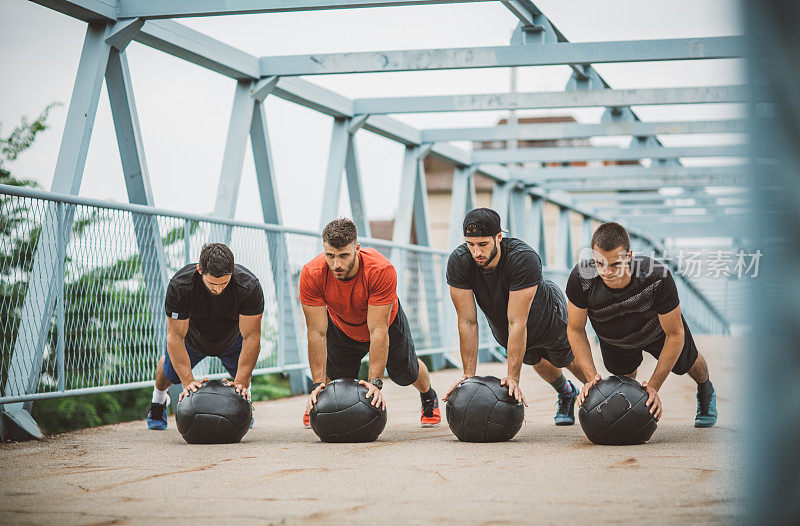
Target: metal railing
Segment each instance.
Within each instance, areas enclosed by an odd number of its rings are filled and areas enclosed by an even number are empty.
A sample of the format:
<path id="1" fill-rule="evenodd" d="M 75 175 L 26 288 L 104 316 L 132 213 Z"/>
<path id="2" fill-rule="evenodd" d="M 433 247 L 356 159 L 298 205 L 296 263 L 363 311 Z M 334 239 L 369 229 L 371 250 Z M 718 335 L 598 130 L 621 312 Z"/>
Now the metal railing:
<path id="1" fill-rule="evenodd" d="M 296 297 L 301 267 L 321 251 L 321 234 L 305 230 L 195 215 L 0 185 L 0 329 L 3 338 L 0 365 L 0 404 L 149 386 L 153 383 L 155 365 L 165 349 L 166 320 L 162 301 L 168 278 L 186 264 L 195 261 L 204 242 L 225 239 L 238 261 L 259 277 L 266 299 L 261 334 L 261 351 L 254 374 L 307 370 L 304 320 Z M 418 354 L 436 356 L 440 368 L 447 361 L 458 364 L 455 316 L 445 279 L 448 252 L 418 246 L 360 237 L 361 246 L 374 247 L 392 259 L 398 271 L 398 294 L 409 319 Z M 682 287 L 682 301 L 693 301 L 692 314 L 714 320 L 720 317 L 690 288 Z M 497 356 L 497 347 L 483 317 L 480 331 L 482 352 Z M 196 367 L 195 374 L 225 376 L 218 360 L 205 360 Z M 569 269 L 545 268 L 547 274 L 562 286 Z"/>

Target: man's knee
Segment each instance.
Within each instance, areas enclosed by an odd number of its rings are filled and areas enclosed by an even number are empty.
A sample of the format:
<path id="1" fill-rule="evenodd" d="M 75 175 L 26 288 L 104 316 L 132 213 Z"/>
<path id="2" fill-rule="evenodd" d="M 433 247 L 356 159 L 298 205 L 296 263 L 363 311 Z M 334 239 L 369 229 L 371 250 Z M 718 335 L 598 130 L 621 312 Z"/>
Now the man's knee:
<path id="1" fill-rule="evenodd" d="M 162 356 L 157 366 L 160 371 L 168 382 L 172 384 L 181 384 L 181 381 L 179 377 L 169 361 L 167 361 L 165 356 Z"/>
<path id="2" fill-rule="evenodd" d="M 425 364 L 419 361 L 415 361 L 414 363 L 399 370 L 387 367 L 387 371 L 390 379 L 398 385 L 403 386 L 411 385 L 417 381 L 420 371 L 420 363 Z"/>

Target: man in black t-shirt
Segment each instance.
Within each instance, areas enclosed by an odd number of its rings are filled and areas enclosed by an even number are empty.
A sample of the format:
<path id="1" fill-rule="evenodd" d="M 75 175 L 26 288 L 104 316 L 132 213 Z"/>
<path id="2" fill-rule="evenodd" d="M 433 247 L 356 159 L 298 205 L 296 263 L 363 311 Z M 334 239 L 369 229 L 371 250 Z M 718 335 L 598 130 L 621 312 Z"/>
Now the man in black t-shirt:
<path id="1" fill-rule="evenodd" d="M 594 232 L 591 243 L 593 257 L 576 265 L 568 280 L 566 289 L 569 315 L 567 334 L 572 348 L 578 358 L 591 366 L 588 376 L 592 379 L 585 384 L 578 398 L 578 406 L 582 404 L 588 391 L 600 378 L 595 369 L 585 328 L 587 316 L 598 337 L 604 365 L 611 374 L 635 377 L 645 351 L 657 358 L 657 365 L 650 379 L 641 383 L 650 395 L 646 403 L 655 418 L 661 418 L 662 406 L 658 393 L 670 371 L 679 375 L 687 374 L 698 383 L 698 402 L 695 427 L 711 427 L 716 423 L 717 417 L 715 391 L 710 381 L 706 361 L 698 352 L 688 326 L 681 313 L 675 281 L 665 265 L 648 257 L 639 256 L 633 257 L 627 231 L 618 223 L 604 223 Z"/>
<path id="2" fill-rule="evenodd" d="M 225 244 L 214 243 L 203 246 L 198 264 L 190 264 L 178 271 L 170 281 L 165 298 L 165 310 L 167 319 L 167 351 L 157 364 L 154 393 L 147 419 L 149 429 L 166 429 L 166 408 L 169 402 L 167 391 L 170 385 L 181 383 L 183 387 L 180 399 L 202 387 L 207 378 L 199 381 L 193 377 L 192 368 L 206 356 L 217 356 L 234 380 L 229 384 L 235 386 L 236 392 L 250 400 L 249 390 L 251 375 L 259 356 L 260 346 L 261 318 L 264 308 L 263 292 L 257 277 L 243 266 L 235 264 L 233 254 Z"/>
<path id="3" fill-rule="evenodd" d="M 574 425 L 574 405 L 578 392 L 572 382 L 565 379 L 560 368 L 567 367 L 581 382 L 586 382 L 585 368 L 576 363 L 566 336 L 567 313 L 564 295 L 553 282 L 543 278 L 541 260 L 535 250 L 521 240 L 503 237 L 498 213 L 488 208 L 479 208 L 468 213 L 463 224 L 465 243 L 456 248 L 449 257 L 447 268 L 447 280 L 457 313 L 463 375 L 449 390 L 444 400 L 461 381 L 476 374 L 478 351 L 478 331 L 476 302 L 486 316 L 496 341 L 507 350 L 508 374 L 500 381 L 519 402 L 526 402 L 518 383 L 523 362 L 532 365 L 539 375 L 558 391 L 559 401 L 555 419 L 556 425 Z"/>

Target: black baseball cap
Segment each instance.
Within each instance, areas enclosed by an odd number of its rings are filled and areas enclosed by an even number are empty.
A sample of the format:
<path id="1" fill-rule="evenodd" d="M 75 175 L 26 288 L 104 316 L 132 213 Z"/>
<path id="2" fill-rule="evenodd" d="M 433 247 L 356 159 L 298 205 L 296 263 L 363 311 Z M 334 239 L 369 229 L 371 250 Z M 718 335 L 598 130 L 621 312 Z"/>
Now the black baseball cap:
<path id="1" fill-rule="evenodd" d="M 463 223 L 463 232 L 465 237 L 479 237 L 494 236 L 501 232 L 507 232 L 507 230 L 502 229 L 500 224 L 501 222 L 499 214 L 495 211 L 489 208 L 476 208 L 467 213 Z"/>

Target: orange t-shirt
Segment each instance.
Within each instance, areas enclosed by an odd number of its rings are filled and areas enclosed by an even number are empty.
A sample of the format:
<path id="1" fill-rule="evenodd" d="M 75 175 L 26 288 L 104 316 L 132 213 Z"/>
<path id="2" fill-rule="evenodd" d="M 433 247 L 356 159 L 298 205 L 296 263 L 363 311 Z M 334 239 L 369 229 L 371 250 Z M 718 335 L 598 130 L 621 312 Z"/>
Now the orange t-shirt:
<path id="1" fill-rule="evenodd" d="M 326 306 L 331 319 L 337 327 L 353 340 L 364 342 L 368 342 L 370 338 L 367 322 L 367 305 L 379 306 L 392 304 L 390 323 L 394 321 L 398 308 L 396 289 L 397 285 L 397 277 L 394 267 L 380 252 L 371 248 L 361 248 L 359 252 L 359 270 L 353 278 L 347 281 L 337 280 L 330 271 L 323 253 L 316 257 L 304 266 L 301 272 L 299 283 L 299 297 L 302 304 L 310 306 Z"/>

